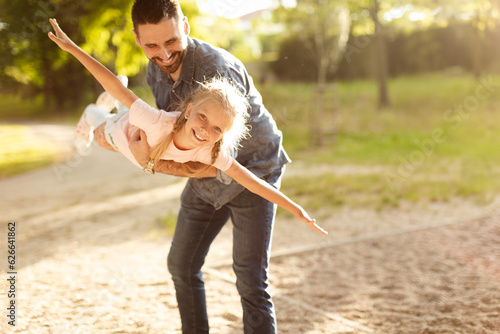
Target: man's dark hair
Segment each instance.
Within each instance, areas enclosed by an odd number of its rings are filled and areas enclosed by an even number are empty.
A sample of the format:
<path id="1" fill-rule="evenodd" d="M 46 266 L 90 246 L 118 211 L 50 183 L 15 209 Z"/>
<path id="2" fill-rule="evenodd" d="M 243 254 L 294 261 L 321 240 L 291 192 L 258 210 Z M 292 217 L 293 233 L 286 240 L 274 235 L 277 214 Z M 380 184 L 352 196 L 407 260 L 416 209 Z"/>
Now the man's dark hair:
<path id="1" fill-rule="evenodd" d="M 182 14 L 180 4 L 178 0 L 135 0 L 134 4 L 133 4 L 131 13 L 134 30 L 138 33 L 138 25 L 145 24 L 157 24 L 164 19 L 179 18 Z"/>

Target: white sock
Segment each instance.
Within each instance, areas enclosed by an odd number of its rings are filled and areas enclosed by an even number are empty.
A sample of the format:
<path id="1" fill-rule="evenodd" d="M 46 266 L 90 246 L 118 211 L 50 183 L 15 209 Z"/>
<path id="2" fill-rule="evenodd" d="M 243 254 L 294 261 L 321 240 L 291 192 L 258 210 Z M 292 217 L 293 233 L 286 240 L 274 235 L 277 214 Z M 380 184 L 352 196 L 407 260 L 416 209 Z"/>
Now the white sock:
<path id="1" fill-rule="evenodd" d="M 107 118 L 111 117 L 112 115 L 104 109 L 94 104 L 91 104 L 86 107 L 84 111 L 85 115 L 85 120 L 91 127 L 95 129 L 96 128 L 100 125 L 105 122 Z"/>

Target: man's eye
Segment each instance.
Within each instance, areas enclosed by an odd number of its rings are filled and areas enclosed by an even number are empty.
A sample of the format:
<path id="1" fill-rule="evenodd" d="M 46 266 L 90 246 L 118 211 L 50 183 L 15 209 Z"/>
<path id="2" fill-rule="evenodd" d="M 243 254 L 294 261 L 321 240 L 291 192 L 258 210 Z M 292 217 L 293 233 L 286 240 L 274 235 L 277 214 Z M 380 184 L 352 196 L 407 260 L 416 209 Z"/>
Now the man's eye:
<path id="1" fill-rule="evenodd" d="M 207 118 L 204 114 L 200 114 L 200 118 L 203 120 L 207 120 Z"/>
<path id="2" fill-rule="evenodd" d="M 222 132 L 222 129 L 218 127 L 215 127 L 215 130 L 220 133 Z"/>
<path id="3" fill-rule="evenodd" d="M 177 39 L 172 39 L 174 40 L 169 40 L 165 42 L 165 45 L 171 45 L 177 42 Z"/>

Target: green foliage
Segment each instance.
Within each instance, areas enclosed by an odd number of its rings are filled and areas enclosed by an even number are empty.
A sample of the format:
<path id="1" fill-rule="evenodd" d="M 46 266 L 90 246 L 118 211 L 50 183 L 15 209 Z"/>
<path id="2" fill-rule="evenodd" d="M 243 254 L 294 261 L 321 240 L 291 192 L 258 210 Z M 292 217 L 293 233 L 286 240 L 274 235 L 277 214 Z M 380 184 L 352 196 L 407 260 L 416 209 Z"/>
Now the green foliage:
<path id="1" fill-rule="evenodd" d="M 350 23 L 349 13 L 346 2 L 341 0 L 332 1 L 322 0 L 304 0 L 298 2 L 296 7 L 290 8 L 282 8 L 276 12 L 276 20 L 285 24 L 287 31 L 283 35 L 286 45 L 280 49 L 280 61 L 284 61 L 287 65 L 292 63 L 288 61 L 288 57 L 303 57 L 300 66 L 314 72 L 318 84 L 324 84 L 329 71 L 336 71 L 340 56 L 348 38 Z M 296 72 L 288 65 L 290 72 Z M 301 55 L 294 55 L 299 51 Z"/>
<path id="2" fill-rule="evenodd" d="M 86 3 L 87 10 L 93 14 L 82 17 L 79 24 L 82 34 L 86 41 L 82 46 L 86 52 L 93 55 L 115 73 L 130 76 L 136 75 L 147 63 L 147 59 L 143 54 L 142 50 L 136 44 L 134 36 L 132 32 L 133 28 L 130 16 L 133 0 L 116 0 L 106 2 L 106 6 L 102 6 L 102 1 L 98 1 L 94 0 Z"/>
<path id="3" fill-rule="evenodd" d="M 32 98 L 40 94 L 43 96 L 43 109 L 61 111 L 92 101 L 101 89 L 98 84 L 76 60 L 61 50 L 46 36 L 51 29 L 47 19 L 55 17 L 63 29 L 75 42 L 117 74 L 124 74 L 131 77 L 139 73 L 143 73 L 148 60 L 135 42 L 130 15 L 133 0 L 111 0 L 104 3 L 98 0 L 84 1 L 44 0 L 39 1 L 25 0 L 0 0 L 0 38 L 4 41 L 0 46 L 0 89 L 2 93 L 21 94 L 25 97 Z M 247 43 L 246 33 L 240 26 L 238 20 L 230 20 L 210 17 L 200 14 L 195 0 L 182 0 L 183 13 L 188 16 L 191 27 L 191 35 L 208 41 L 232 51 L 243 60 L 255 59 L 252 51 L 259 49 L 258 41 L 254 36 L 251 43 Z"/>
<path id="4" fill-rule="evenodd" d="M 51 29 L 47 19 L 56 17 L 65 30 L 77 43 L 81 43 L 82 39 L 78 27 L 78 18 L 85 12 L 80 2 L 65 2 L 57 0 L 34 1 L 28 0 L 11 1 L 1 0 L 0 5 L 2 9 L 0 20 L 3 25 L 2 33 L 7 38 L 3 41 L 7 44 L 6 55 L 0 62 L 3 75 L 9 77 L 9 88 L 2 85 L 2 89 L 12 92 L 21 93 L 26 97 L 33 97 L 43 92 L 44 102 L 44 108 L 51 108 L 60 109 L 68 99 L 73 102 L 80 103 L 83 97 L 82 93 L 91 81 L 85 74 L 84 70 L 73 61 L 68 61 L 69 57 L 58 49 L 56 45 L 46 36 Z"/>
<path id="5" fill-rule="evenodd" d="M 500 45 L 497 41 L 500 37 L 500 25 L 496 24 L 500 15 L 499 3 L 494 1 L 468 1 L 454 0 L 449 2 L 425 0 L 414 1 L 410 4 L 397 0 L 380 0 L 379 18 L 383 26 L 386 42 L 388 71 L 391 76 L 444 70 L 451 67 L 459 68 L 477 74 L 500 70 Z M 351 13 L 351 35 L 338 68 L 331 68 L 327 74 L 327 81 L 342 80 L 349 80 L 357 78 L 374 78 L 380 66 L 375 63 L 377 55 L 377 38 L 373 21 L 374 0 L 357 0 L 348 2 Z M 279 58 L 272 66 L 274 72 L 280 80 L 313 81 L 318 72 L 319 62 L 312 59 L 314 48 L 304 42 L 314 37 L 310 32 L 310 19 L 306 18 L 307 10 L 294 14 L 294 10 L 280 10 L 275 13 L 277 19 L 287 24 L 287 33 L 281 35 L 282 39 L 279 45 Z M 413 14 L 426 14 L 429 19 L 415 20 Z"/>

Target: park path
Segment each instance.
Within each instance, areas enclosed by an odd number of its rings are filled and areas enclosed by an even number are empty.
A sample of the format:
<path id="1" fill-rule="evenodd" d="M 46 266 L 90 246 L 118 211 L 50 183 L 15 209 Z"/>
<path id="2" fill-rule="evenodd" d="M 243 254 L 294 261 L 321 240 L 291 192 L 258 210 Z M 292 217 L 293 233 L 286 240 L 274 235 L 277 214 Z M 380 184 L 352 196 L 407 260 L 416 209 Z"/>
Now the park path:
<path id="1" fill-rule="evenodd" d="M 86 152 L 76 152 L 69 149 L 74 127 L 57 125 L 31 125 L 32 133 L 58 142 L 68 148 L 66 161 L 42 169 L 0 180 L 0 211 L 4 222 L 16 221 L 17 327 L 8 326 L 5 319 L 0 324 L 0 331 L 10 333 L 179 333 L 180 328 L 173 287 L 164 263 L 172 235 L 159 222 L 176 214 L 185 180 L 169 176 L 144 174 L 118 154 L 106 151 L 94 145 Z M 500 331 L 500 234 L 498 209 L 496 203 L 483 207 L 458 201 L 447 204 L 429 204 L 422 206 L 408 206 L 380 212 L 361 208 L 314 213 L 322 218 L 321 225 L 331 232 L 327 238 L 317 235 L 284 215 L 279 215 L 274 235 L 271 273 L 280 333 L 431 333 L 435 332 L 496 333 Z M 214 242 L 207 260 L 205 274 L 210 322 L 213 333 L 242 333 L 240 308 L 231 267 L 231 227 L 229 223 Z M 368 172 L 362 168 L 323 168 L 319 171 L 335 173 Z M 297 161 L 289 166 L 287 174 L 292 176 L 302 171 L 304 165 Z M 1 279 L 2 292 L 8 290 L 7 281 Z M 2 259 L 7 259 L 6 247 L 1 248 Z M 3 293 L 2 301 L 9 301 Z"/>

